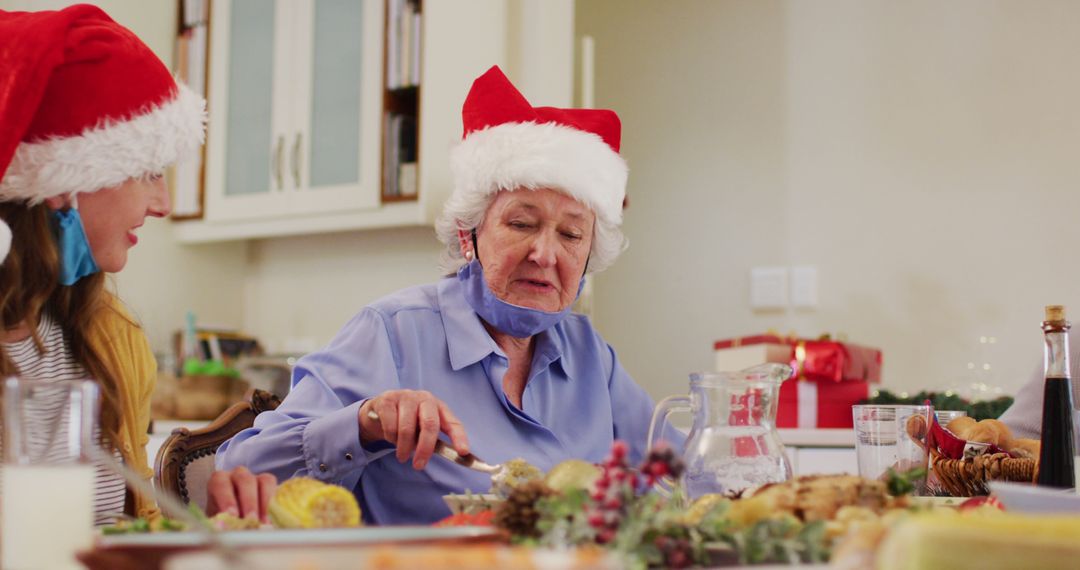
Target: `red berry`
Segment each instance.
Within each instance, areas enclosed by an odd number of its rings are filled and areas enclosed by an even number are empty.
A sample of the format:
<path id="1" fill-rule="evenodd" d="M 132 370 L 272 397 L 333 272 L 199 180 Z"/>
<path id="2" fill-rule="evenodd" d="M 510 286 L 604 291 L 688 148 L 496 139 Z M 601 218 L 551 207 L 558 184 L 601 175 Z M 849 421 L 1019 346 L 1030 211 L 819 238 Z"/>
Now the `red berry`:
<path id="1" fill-rule="evenodd" d="M 681 549 L 676 549 L 669 553 L 667 557 L 667 565 L 672 568 L 685 568 L 690 566 L 692 561 L 685 551 Z"/>
<path id="2" fill-rule="evenodd" d="M 595 511 L 588 516 L 588 522 L 592 527 L 596 528 L 600 528 L 605 526 L 605 518 L 603 514 Z"/>
<path id="3" fill-rule="evenodd" d="M 597 542 L 601 544 L 605 544 L 610 542 L 614 539 L 615 533 L 612 529 L 604 529 L 599 531 L 597 535 Z"/>
<path id="4" fill-rule="evenodd" d="M 628 446 L 624 441 L 620 440 L 616 440 L 613 444 L 611 450 L 612 457 L 618 460 L 625 458 L 628 452 Z"/>
<path id="5" fill-rule="evenodd" d="M 618 497 L 612 497 L 602 504 L 604 507 L 610 509 L 620 509 L 622 506 L 622 500 Z"/>

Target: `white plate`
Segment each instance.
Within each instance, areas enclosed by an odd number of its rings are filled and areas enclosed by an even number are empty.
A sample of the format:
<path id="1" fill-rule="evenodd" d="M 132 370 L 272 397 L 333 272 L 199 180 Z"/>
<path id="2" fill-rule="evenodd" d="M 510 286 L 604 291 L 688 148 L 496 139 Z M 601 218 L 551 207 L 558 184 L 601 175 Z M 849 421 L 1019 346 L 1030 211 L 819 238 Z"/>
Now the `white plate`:
<path id="1" fill-rule="evenodd" d="M 996 496 L 1008 511 L 1024 513 L 1080 513 L 1080 496 L 1071 489 L 1061 490 L 1035 486 L 1030 484 L 990 481 L 989 486 L 992 494 Z"/>
<path id="2" fill-rule="evenodd" d="M 474 548 L 462 545 L 443 548 L 433 545 L 419 544 L 406 547 L 389 547 L 326 548 L 320 549 L 288 547 L 271 550 L 246 550 L 239 553 L 239 560 L 225 561 L 209 552 L 181 554 L 169 557 L 162 566 L 166 570 L 232 570 L 240 565 L 261 570 L 295 570 L 299 568 L 314 570 L 329 570 L 391 567 L 396 568 L 466 568 L 470 570 L 501 570 L 525 568 L 540 570 L 565 570 L 571 568 L 588 568 L 592 570 L 618 570 L 624 567 L 616 556 L 610 553 L 590 554 L 542 549 L 529 549 L 496 544 L 478 545 Z"/>
<path id="3" fill-rule="evenodd" d="M 456 527 L 401 526 L 373 526 L 355 528 L 285 530 L 259 530 L 223 532 L 219 534 L 224 544 L 237 547 L 281 545 L 341 545 L 389 542 L 459 540 L 481 538 L 495 536 L 496 530 L 491 527 L 466 526 Z M 207 541 L 204 534 L 193 532 L 162 532 L 152 533 L 101 536 L 97 539 L 99 548 L 122 547 L 191 547 L 204 545 Z"/>
<path id="4" fill-rule="evenodd" d="M 483 510 L 492 509 L 504 501 L 495 494 L 452 494 L 443 496 L 444 501 L 454 515 L 462 513 L 473 514 Z"/>

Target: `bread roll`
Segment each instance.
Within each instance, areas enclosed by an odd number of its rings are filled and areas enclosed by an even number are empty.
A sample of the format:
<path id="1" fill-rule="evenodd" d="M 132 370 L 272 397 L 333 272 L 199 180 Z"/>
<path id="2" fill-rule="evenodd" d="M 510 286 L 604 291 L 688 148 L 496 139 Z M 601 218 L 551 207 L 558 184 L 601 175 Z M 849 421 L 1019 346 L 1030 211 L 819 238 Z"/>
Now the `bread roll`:
<path id="1" fill-rule="evenodd" d="M 1017 457 L 1038 460 L 1040 455 L 1041 444 L 1039 440 L 1031 439 L 1025 439 L 1021 438 L 1011 440 L 1005 450 Z"/>
<path id="2" fill-rule="evenodd" d="M 966 416 L 962 416 L 954 419 L 945 426 L 946 429 L 961 439 L 967 439 L 966 435 L 969 429 L 977 423 L 973 418 Z"/>
<path id="3" fill-rule="evenodd" d="M 925 441 L 928 427 L 925 417 L 918 415 L 913 415 L 907 419 L 906 430 L 909 435 L 914 441 L 919 442 Z"/>
<path id="4" fill-rule="evenodd" d="M 973 442 L 979 442 L 988 443 L 1000 447 L 1005 448 L 1012 438 L 1010 430 L 1001 421 L 994 419 L 987 419 L 977 422 L 974 426 L 967 430 L 966 440 Z"/>

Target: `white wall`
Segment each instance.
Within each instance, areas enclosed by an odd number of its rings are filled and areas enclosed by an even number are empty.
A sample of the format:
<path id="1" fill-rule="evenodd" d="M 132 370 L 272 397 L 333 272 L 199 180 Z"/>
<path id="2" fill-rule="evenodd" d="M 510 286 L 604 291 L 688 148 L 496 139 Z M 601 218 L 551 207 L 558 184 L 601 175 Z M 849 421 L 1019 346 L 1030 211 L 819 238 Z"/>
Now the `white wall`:
<path id="1" fill-rule="evenodd" d="M 237 328 L 243 324 L 242 299 L 246 244 L 239 242 L 199 246 L 181 246 L 173 241 L 171 229 L 167 221 L 151 219 L 139 231 L 140 243 L 129 253 L 129 262 L 123 271 L 115 275 L 114 282 L 117 291 L 141 321 L 155 350 L 167 350 L 173 331 L 183 326 L 185 313 L 190 309 L 204 321 Z M 132 30 L 167 64 L 171 66 L 175 37 L 177 9 L 175 0 L 100 0 L 92 3 L 102 7 L 114 20 Z M 0 0 L 0 10 L 33 10 L 56 9 L 76 3 L 68 0 Z"/>
<path id="2" fill-rule="evenodd" d="M 1074 284 L 1080 280 L 1070 247 L 1078 236 L 1068 217 L 1080 204 L 1076 191 L 1080 85 L 1080 39 L 1068 26 L 1080 18 L 1080 3 L 1045 1 L 1018 3 L 960 0 L 952 2 L 823 1 L 802 3 L 759 0 L 576 0 L 577 32 L 596 37 L 596 104 L 617 109 L 624 120 L 624 153 L 632 168 L 625 228 L 632 247 L 616 265 L 597 279 L 596 322 L 632 374 L 657 397 L 685 389 L 687 371 L 711 368 L 713 340 L 772 329 L 810 334 L 837 332 L 884 349 L 886 383 L 895 389 L 942 388 L 972 380 L 985 362 L 993 367 L 981 376 L 1012 390 L 1038 363 L 1041 305 L 1054 301 L 1080 307 Z M 166 223 L 150 221 L 117 286 L 143 319 L 157 348 L 190 307 L 206 319 L 261 334 L 274 350 L 324 344 L 361 305 L 401 287 L 434 280 L 439 246 L 428 229 L 409 229 L 277 239 L 207 246 L 175 246 Z M 820 306 L 812 312 L 753 312 L 748 304 L 748 272 L 755 265 L 815 264 L 820 272 Z M 176 6 L 173 0 L 111 0 L 99 2 L 118 20 L 129 26 L 169 62 Z M 44 9 L 68 2 L 0 0 L 4 9 Z M 994 337 L 997 344 L 979 344 L 979 336 Z"/>
<path id="3" fill-rule="evenodd" d="M 327 343 L 349 319 L 365 305 L 378 298 L 401 288 L 434 281 L 439 278 L 438 257 L 441 247 L 432 230 L 412 228 L 281 238 L 252 242 L 248 260 L 248 270 L 244 283 L 244 300 L 245 328 L 257 332 L 271 351 L 303 352 Z"/>
<path id="4" fill-rule="evenodd" d="M 892 389 L 945 388 L 983 378 L 1012 391 L 1040 362 L 1042 305 L 1061 302 L 1080 309 L 1080 269 L 1070 252 L 1080 236 L 1071 218 L 1080 207 L 1075 153 L 1080 137 L 1080 75 L 1073 72 L 1080 61 L 1079 4 L 1068 2 L 894 2 L 857 0 L 813 2 L 683 0 L 675 1 L 577 0 L 578 33 L 596 37 L 596 104 L 617 109 L 624 120 L 624 152 L 631 169 L 626 229 L 632 247 L 597 283 L 598 325 L 632 374 L 656 396 L 683 389 L 687 371 L 711 368 L 713 340 L 772 329 L 812 336 L 829 331 L 884 348 L 886 385 Z M 753 265 L 816 265 L 820 273 L 820 306 L 814 311 L 753 312 L 748 303 L 748 273 Z"/>

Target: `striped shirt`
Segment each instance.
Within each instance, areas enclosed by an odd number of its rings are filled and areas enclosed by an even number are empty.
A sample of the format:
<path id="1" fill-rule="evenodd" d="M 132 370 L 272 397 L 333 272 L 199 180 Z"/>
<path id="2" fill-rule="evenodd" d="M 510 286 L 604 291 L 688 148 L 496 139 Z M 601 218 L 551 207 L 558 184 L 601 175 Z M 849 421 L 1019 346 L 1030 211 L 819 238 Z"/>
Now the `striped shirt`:
<path id="1" fill-rule="evenodd" d="M 3 349 L 18 370 L 20 377 L 38 379 L 42 382 L 56 382 L 68 380 L 84 380 L 88 378 L 86 371 L 73 357 L 62 329 L 47 315 L 43 315 L 37 331 L 45 349 L 44 353 L 39 353 L 32 338 L 12 343 L 2 343 Z M 63 402 L 63 393 L 57 392 L 56 402 L 49 402 L 47 398 L 43 404 L 34 409 L 27 410 L 27 421 L 31 428 L 30 446 L 50 446 L 45 457 L 56 458 L 66 457 L 67 428 L 66 424 L 50 438 L 50 426 L 62 412 Z M 102 464 L 95 464 L 95 492 L 94 503 L 95 525 L 112 524 L 118 515 L 123 514 L 125 504 L 126 488 L 121 476 L 112 472 Z M 95 427 L 94 439 L 100 442 L 100 427 Z M 122 461 L 121 455 L 114 449 L 113 454 L 116 461 Z"/>

